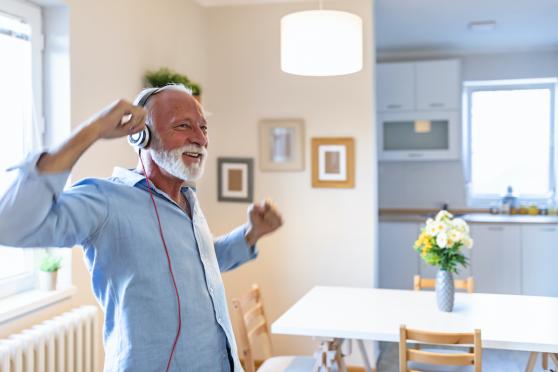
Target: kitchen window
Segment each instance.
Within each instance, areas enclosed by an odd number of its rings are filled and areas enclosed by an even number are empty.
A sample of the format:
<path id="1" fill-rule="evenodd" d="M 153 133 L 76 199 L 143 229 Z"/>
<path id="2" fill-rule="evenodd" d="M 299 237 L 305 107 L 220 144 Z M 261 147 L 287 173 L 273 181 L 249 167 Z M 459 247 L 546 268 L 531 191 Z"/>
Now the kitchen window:
<path id="1" fill-rule="evenodd" d="M 547 203 L 555 196 L 555 175 L 556 155 L 555 148 L 556 94 L 557 78 L 496 81 L 464 82 L 464 165 L 468 203 L 472 207 L 482 208 L 497 204 L 505 193 L 508 186 L 512 187 L 515 194 L 525 203 Z"/>
<path id="2" fill-rule="evenodd" d="M 2 123 L 2 134 L 0 138 L 0 194 L 4 193 L 14 179 L 15 172 L 5 172 L 7 168 L 21 162 L 28 152 L 41 148 L 43 131 L 42 126 L 42 54 L 41 13 L 40 8 L 27 3 L 11 0 L 3 0 L 0 6 L 0 78 L 2 85 L 0 92 L 0 123 Z M 33 288 L 35 284 L 35 250 L 28 250 L 0 247 L 0 297 L 4 297 Z"/>

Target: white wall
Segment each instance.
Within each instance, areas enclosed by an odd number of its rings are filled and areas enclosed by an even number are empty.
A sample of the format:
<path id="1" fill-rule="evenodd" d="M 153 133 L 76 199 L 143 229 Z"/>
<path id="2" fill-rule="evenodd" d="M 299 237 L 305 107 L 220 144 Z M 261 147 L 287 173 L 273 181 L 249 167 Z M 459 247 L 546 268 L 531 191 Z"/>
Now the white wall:
<path id="1" fill-rule="evenodd" d="M 440 208 L 443 203 L 449 203 L 449 208 L 467 208 L 462 165 L 460 161 L 434 161 L 432 162 L 410 162 L 380 163 L 378 176 L 379 184 L 379 200 L 380 208 Z M 462 61 L 462 77 L 464 81 L 479 80 L 533 78 L 550 77 L 558 77 L 558 51 L 544 51 L 536 52 L 530 52 L 498 54 L 470 55 L 459 57 Z M 455 57 L 441 54 L 439 58 Z"/>
<path id="2" fill-rule="evenodd" d="M 252 283 L 258 283 L 262 289 L 268 316 L 274 320 L 314 285 L 344 285 L 372 287 L 377 273 L 375 256 L 376 190 L 375 132 L 373 128 L 372 63 L 373 59 L 372 4 L 367 0 L 327 1 L 326 7 L 354 12 L 364 18 L 366 57 L 363 71 L 346 77 L 314 78 L 298 77 L 285 74 L 280 70 L 280 20 L 282 16 L 295 10 L 310 9 L 314 4 L 288 4 L 209 8 L 208 26 L 207 85 L 204 100 L 207 109 L 214 114 L 209 119 L 210 130 L 209 167 L 198 192 L 209 223 L 215 233 L 222 233 L 245 221 L 247 204 L 217 202 L 216 179 L 216 157 L 250 157 L 255 159 L 255 196 L 257 200 L 269 196 L 277 202 L 285 218 L 285 224 L 276 234 L 260 242 L 258 259 L 224 276 L 229 299 L 248 290 Z M 258 121 L 263 118 L 304 118 L 306 127 L 305 170 L 301 172 L 260 172 L 258 158 Z M 310 138 L 342 136 L 354 137 L 356 146 L 356 187 L 352 189 L 319 189 L 311 187 Z M 274 336 L 275 353 L 312 353 L 314 344 L 306 338 Z"/>

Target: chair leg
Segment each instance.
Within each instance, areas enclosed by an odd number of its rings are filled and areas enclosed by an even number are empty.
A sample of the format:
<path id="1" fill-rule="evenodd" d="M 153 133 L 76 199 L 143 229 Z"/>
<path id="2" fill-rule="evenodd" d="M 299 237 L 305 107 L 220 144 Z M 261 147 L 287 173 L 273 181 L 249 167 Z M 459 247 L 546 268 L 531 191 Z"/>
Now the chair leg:
<path id="1" fill-rule="evenodd" d="M 558 354 L 556 353 L 553 353 L 549 354 L 551 359 L 552 359 L 556 367 L 558 368 Z"/>
<path id="2" fill-rule="evenodd" d="M 542 353 L 542 369 L 544 370 L 548 370 L 548 353 Z"/>
<path id="3" fill-rule="evenodd" d="M 536 352 L 531 352 L 529 356 L 528 362 L 526 367 L 525 372 L 533 372 L 534 370 L 535 365 L 538 353 Z"/>

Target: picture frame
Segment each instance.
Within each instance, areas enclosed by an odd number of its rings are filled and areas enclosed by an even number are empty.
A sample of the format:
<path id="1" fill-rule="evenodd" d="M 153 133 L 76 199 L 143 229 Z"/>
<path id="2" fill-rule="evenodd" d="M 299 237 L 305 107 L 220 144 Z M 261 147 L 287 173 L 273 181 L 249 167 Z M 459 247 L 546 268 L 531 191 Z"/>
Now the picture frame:
<path id="1" fill-rule="evenodd" d="M 250 203 L 253 201 L 253 158 L 227 158 L 217 158 L 218 166 L 218 201 Z"/>
<path id="2" fill-rule="evenodd" d="M 305 151 L 304 149 L 305 137 L 304 119 L 262 119 L 259 123 L 259 167 L 261 171 L 303 171 L 305 167 Z"/>
<path id="3" fill-rule="evenodd" d="M 312 138 L 312 187 L 319 188 L 351 188 L 355 187 L 355 168 L 354 139 L 347 137 L 332 137 L 330 138 Z"/>

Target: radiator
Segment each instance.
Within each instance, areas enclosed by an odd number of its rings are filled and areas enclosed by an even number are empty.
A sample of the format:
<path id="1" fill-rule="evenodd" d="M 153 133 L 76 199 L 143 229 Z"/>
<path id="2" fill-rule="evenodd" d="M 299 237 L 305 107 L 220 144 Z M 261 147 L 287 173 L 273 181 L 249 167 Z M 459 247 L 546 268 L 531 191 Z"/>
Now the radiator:
<path id="1" fill-rule="evenodd" d="M 98 312 L 96 306 L 83 306 L 46 321 L 0 341 L 0 372 L 98 372 L 99 343 L 98 318 Z"/>

